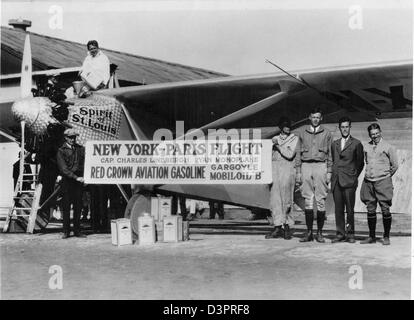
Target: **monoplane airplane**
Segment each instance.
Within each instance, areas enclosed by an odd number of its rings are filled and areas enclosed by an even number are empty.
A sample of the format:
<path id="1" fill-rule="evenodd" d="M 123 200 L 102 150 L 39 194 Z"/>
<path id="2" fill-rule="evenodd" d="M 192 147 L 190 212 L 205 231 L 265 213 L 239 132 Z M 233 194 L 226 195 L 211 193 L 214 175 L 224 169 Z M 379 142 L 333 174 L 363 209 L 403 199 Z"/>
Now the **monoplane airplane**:
<path id="1" fill-rule="evenodd" d="M 372 64 L 297 71 L 288 73 L 283 71 L 271 74 L 247 76 L 229 76 L 212 79 L 116 88 L 97 91 L 88 99 L 75 98 L 70 100 L 73 105 L 84 105 L 90 108 L 108 103 L 117 104 L 122 111 L 119 130 L 116 139 L 123 140 L 150 140 L 158 128 L 167 128 L 174 132 L 176 127 L 176 121 L 184 121 L 185 131 L 196 128 L 203 130 L 223 128 L 252 128 L 275 127 L 278 119 L 282 116 L 288 116 L 296 128 L 303 125 L 307 119 L 309 110 L 313 107 L 320 106 L 325 114 L 324 122 L 336 122 L 341 115 L 350 115 L 354 122 L 361 121 L 374 121 L 379 118 L 394 117 L 412 117 L 412 61 L 399 61 Z M 166 185 L 151 186 L 155 192 L 179 195 L 200 200 L 215 200 L 230 204 L 251 208 L 269 209 L 269 193 L 267 185 Z M 11 109 L 2 110 L 0 127 L 9 134 L 8 128 L 16 124 L 15 120 L 11 121 Z M 48 121 L 56 121 L 46 108 L 40 107 L 33 97 L 25 97 L 23 102 L 39 109 L 39 112 L 49 112 Z M 29 81 L 31 74 L 25 71 L 23 66 L 22 83 Z M 28 128 L 39 118 L 29 119 L 31 115 L 26 115 Z M 262 138 L 269 138 L 274 132 L 266 131 Z M 132 207 L 137 198 L 133 196 L 127 206 Z M 85 135 L 84 140 L 91 136 Z"/>

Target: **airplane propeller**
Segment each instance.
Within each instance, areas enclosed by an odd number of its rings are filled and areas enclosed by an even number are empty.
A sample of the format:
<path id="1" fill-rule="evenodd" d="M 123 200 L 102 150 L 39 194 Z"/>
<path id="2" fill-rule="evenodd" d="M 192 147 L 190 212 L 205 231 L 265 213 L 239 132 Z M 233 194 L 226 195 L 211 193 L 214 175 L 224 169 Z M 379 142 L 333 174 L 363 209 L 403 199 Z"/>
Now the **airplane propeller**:
<path id="1" fill-rule="evenodd" d="M 32 59 L 31 50 L 30 37 L 28 33 L 25 38 L 25 41 L 22 61 L 21 74 L 20 86 L 21 98 L 32 97 L 31 89 L 32 87 Z"/>
<path id="2" fill-rule="evenodd" d="M 23 121 L 29 130 L 36 135 L 41 135 L 45 134 L 49 124 L 60 123 L 52 114 L 52 107 L 55 105 L 46 97 L 33 97 L 32 90 L 32 59 L 30 39 L 29 33 L 27 34 L 25 40 L 22 62 L 20 88 L 20 92 L 21 98 L 14 102 L 11 109 L 14 116 L 18 121 Z"/>

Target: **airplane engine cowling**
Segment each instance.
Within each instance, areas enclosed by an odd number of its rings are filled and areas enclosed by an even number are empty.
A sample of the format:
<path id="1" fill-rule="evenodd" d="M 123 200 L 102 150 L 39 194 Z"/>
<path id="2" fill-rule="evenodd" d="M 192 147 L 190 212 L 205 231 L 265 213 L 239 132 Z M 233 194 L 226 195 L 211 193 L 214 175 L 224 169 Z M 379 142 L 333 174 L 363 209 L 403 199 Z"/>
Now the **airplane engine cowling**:
<path id="1" fill-rule="evenodd" d="M 14 102 L 11 109 L 13 114 L 17 121 L 25 121 L 27 129 L 36 135 L 41 135 L 46 134 L 47 126 L 52 123 L 58 123 L 58 121 L 53 117 L 52 112 L 52 106 L 54 105 L 48 98 L 44 97 L 32 97 L 20 99 Z"/>

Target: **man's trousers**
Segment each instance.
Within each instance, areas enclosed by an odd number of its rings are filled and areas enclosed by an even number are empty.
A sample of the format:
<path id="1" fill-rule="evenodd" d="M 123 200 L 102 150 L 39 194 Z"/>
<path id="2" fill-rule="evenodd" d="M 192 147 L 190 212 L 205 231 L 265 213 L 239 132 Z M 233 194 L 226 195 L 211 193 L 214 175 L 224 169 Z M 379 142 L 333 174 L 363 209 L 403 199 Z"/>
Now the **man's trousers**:
<path id="1" fill-rule="evenodd" d="M 70 233 L 70 213 L 71 205 L 73 205 L 73 225 L 74 233 L 76 234 L 80 232 L 80 218 L 82 207 L 82 201 L 83 185 L 79 182 L 75 181 L 71 181 L 65 180 L 62 185 L 63 193 L 62 201 L 63 221 L 63 231 L 66 235 Z"/>
<path id="2" fill-rule="evenodd" d="M 360 194 L 361 200 L 367 207 L 368 213 L 376 212 L 377 204 L 379 203 L 381 210 L 382 214 L 386 215 L 390 215 L 390 208 L 392 204 L 393 192 L 393 186 L 391 177 L 388 177 L 378 181 L 372 181 L 364 180 L 362 184 Z"/>
<path id="3" fill-rule="evenodd" d="M 355 230 L 354 223 L 354 213 L 355 199 L 356 187 L 346 188 L 341 187 L 338 182 L 333 188 L 333 195 L 335 206 L 335 211 L 336 231 L 338 236 L 342 237 L 346 236 L 346 232 L 349 234 L 354 234 Z M 346 220 L 347 230 L 345 224 L 345 207 L 347 214 Z"/>
<path id="4" fill-rule="evenodd" d="M 316 198 L 317 210 L 322 212 L 326 211 L 325 204 L 328 192 L 328 187 L 326 179 L 327 173 L 327 166 L 326 162 L 302 162 L 302 166 L 301 170 L 302 174 L 302 183 L 301 192 L 302 196 L 305 200 L 305 209 L 309 210 L 313 210 L 314 199 Z"/>
<path id="5" fill-rule="evenodd" d="M 367 211 L 368 225 L 371 238 L 375 238 L 375 232 L 377 219 L 376 218 L 376 212 L 377 204 L 379 203 L 381 210 L 383 218 L 384 232 L 384 238 L 389 238 L 390 231 L 392 222 L 392 216 L 390 210 L 392 204 L 393 190 L 393 185 L 391 176 L 377 181 L 372 181 L 364 180 L 361 187 L 361 193 L 360 191 L 361 200 L 367 207 Z"/>

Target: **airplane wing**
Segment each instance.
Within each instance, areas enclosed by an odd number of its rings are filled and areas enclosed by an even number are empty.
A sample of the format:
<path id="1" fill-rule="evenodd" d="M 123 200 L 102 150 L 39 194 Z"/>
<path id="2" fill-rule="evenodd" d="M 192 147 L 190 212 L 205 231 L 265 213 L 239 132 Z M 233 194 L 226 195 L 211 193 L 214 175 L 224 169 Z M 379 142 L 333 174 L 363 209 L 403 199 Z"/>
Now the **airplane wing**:
<path id="1" fill-rule="evenodd" d="M 206 130 L 211 129 L 274 127 L 281 116 L 288 116 L 296 126 L 302 125 L 306 119 L 310 109 L 316 106 L 322 107 L 326 122 L 336 121 L 342 113 L 350 115 L 354 121 L 374 120 L 379 117 L 412 117 L 412 61 L 400 61 L 400 62 L 294 71 L 293 75 L 284 73 L 236 77 L 222 77 L 214 79 L 139 86 L 96 91 L 95 99 L 77 99 L 71 103 L 93 112 L 93 107 L 104 108 L 109 105 L 114 107 L 121 116 L 119 130 L 119 134 L 113 134 L 111 124 L 93 123 L 85 123 L 78 117 L 71 120 L 85 126 L 85 140 L 96 138 L 95 129 L 103 131 L 113 138 L 125 140 L 132 139 L 151 139 L 156 130 L 163 128 L 176 132 L 173 138 L 181 137 L 190 129 Z M 156 187 L 160 192 L 173 193 L 205 200 L 212 199 L 247 207 L 268 208 L 268 199 L 269 193 L 266 185 L 165 185 Z M 42 108 L 32 109 L 40 99 L 32 98 L 19 103 L 15 108 L 30 106 L 29 110 L 24 110 L 24 114 L 37 126 L 49 124 L 45 119 L 38 120 Z M 4 103 L 0 100 L 1 137 L 9 138 L 7 128 L 12 119 L 9 106 L 5 108 Z M 2 86 L 19 78 L 19 75 L 9 75 L 1 79 Z M 20 78 L 31 79 L 32 73 L 22 71 Z M 53 69 L 33 76 L 44 76 L 57 72 Z M 177 121 L 183 121 L 184 127 L 181 131 L 176 130 Z M 30 81 L 27 86 L 20 85 L 18 89 L 30 90 Z M 77 70 L 68 70 L 67 74 L 77 73 Z M 22 70 L 31 71 L 23 63 Z M 113 118 L 107 115 L 104 120 Z M 267 136 L 272 133 L 266 130 Z"/>
<path id="2" fill-rule="evenodd" d="M 24 79 L 26 83 L 24 85 L 29 94 L 31 94 L 30 90 L 31 90 L 33 84 L 43 80 L 47 82 L 47 77 L 54 75 L 59 77 L 59 82 L 63 87 L 67 87 L 71 86 L 72 81 L 76 78 L 81 67 L 73 67 L 69 68 L 53 69 L 39 71 L 35 71 L 31 72 L 29 76 L 23 76 L 22 78 L 22 73 L 18 73 L 10 74 L 0 75 L 0 104 L 1 108 L 5 113 L 7 110 L 7 106 L 11 106 L 12 103 L 17 99 L 21 97 L 21 79 Z"/>
<path id="3" fill-rule="evenodd" d="M 293 72 L 297 79 L 282 73 L 242 77 L 224 77 L 215 79 L 191 81 L 123 88 L 100 91 L 101 94 L 112 96 L 123 103 L 131 128 L 122 138 L 151 139 L 154 132 L 161 127 L 175 131 L 177 121 L 184 121 L 185 131 L 196 128 L 241 128 L 274 127 L 281 116 L 288 116 L 297 127 L 305 123 L 311 107 L 322 106 L 325 116 L 325 122 L 336 122 L 340 116 L 347 114 L 355 121 L 373 121 L 381 117 L 412 117 L 412 61 L 398 62 Z M 214 199 L 228 203 L 250 207 L 269 208 L 268 185 L 164 185 L 156 187 L 158 191 L 185 195 L 203 200 Z"/>
<path id="4" fill-rule="evenodd" d="M 412 112 L 412 61 L 397 62 L 371 65 L 332 68 L 292 72 L 298 79 L 296 80 L 282 73 L 239 77 L 224 77 L 213 79 L 159 84 L 102 90 L 101 94 L 112 96 L 124 104 L 135 123 L 146 138 L 150 139 L 155 130 L 162 128 L 175 129 L 176 121 L 184 121 L 185 131 L 206 126 L 236 112 L 240 113 L 224 123 L 217 123 L 223 128 L 274 127 L 280 116 L 287 116 L 299 126 L 306 119 L 310 108 L 322 104 L 326 122 L 338 120 L 337 115 L 344 112 L 355 115 L 354 121 L 365 121 L 374 120 L 379 116 L 386 114 L 406 116 Z M 285 93 L 284 97 L 265 107 L 259 106 L 248 112 L 240 112 L 241 110 L 278 93 Z"/>
<path id="5" fill-rule="evenodd" d="M 61 75 L 66 74 L 76 74 L 80 71 L 81 67 L 68 67 L 70 68 L 49 69 L 48 70 L 34 71 L 32 73 L 32 77 L 35 78 L 41 76 Z M 2 75 L 0 76 L 0 80 L 19 79 L 19 81 L 21 77 L 21 73 L 15 73 L 13 74 L 8 74 Z"/>

